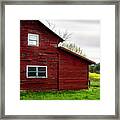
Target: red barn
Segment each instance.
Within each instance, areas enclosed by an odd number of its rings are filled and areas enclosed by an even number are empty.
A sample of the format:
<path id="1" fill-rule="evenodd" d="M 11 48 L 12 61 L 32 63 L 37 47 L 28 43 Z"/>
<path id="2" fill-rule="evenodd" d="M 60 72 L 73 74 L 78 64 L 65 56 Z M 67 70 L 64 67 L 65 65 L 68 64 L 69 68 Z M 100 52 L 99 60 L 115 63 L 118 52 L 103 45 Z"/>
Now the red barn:
<path id="1" fill-rule="evenodd" d="M 20 23 L 20 89 L 23 90 L 41 91 L 52 90 L 70 90 L 87 89 L 88 87 L 88 78 L 89 66 L 90 64 L 94 64 L 94 62 L 88 59 L 73 52 L 62 47 L 58 47 L 58 43 L 63 42 L 63 39 L 52 31 L 42 23 L 40 21 L 36 20 L 21 20 Z"/>

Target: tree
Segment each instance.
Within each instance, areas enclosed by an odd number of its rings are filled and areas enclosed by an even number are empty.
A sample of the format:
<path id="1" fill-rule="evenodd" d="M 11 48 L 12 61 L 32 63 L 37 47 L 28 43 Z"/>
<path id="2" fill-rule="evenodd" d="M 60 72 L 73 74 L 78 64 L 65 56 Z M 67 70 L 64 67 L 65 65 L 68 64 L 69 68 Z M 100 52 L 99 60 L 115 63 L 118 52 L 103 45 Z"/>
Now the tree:
<path id="1" fill-rule="evenodd" d="M 89 71 L 92 73 L 100 73 L 100 63 L 99 63 L 95 65 L 90 65 L 89 67 Z"/>
<path id="2" fill-rule="evenodd" d="M 80 55 L 85 57 L 86 56 L 85 53 L 84 54 L 82 49 L 79 48 L 81 47 L 76 46 L 75 43 L 70 43 L 64 42 L 59 45 L 60 46 L 61 46 L 70 50 Z"/>
<path id="3" fill-rule="evenodd" d="M 47 23 L 49 28 L 53 30 L 55 30 L 55 24 L 54 24 L 51 22 L 47 20 L 46 21 Z"/>
<path id="4" fill-rule="evenodd" d="M 72 33 L 69 33 L 66 29 L 65 31 L 61 31 L 60 28 L 57 32 L 56 27 L 57 26 L 53 23 L 47 20 L 46 21 L 47 23 L 49 28 L 54 31 L 59 33 L 57 34 L 62 38 L 64 38 L 62 39 L 66 41 L 63 42 L 58 44 L 60 45 L 58 46 L 61 46 L 70 50 L 80 55 L 85 56 L 86 56 L 84 52 L 83 54 L 83 50 L 80 49 L 80 47 L 76 46 L 75 43 L 67 43 L 66 40 L 70 40 L 68 39 L 71 38 Z"/>
<path id="5" fill-rule="evenodd" d="M 65 31 L 61 31 L 60 28 L 57 32 L 56 28 L 56 25 L 53 23 L 47 20 L 46 21 L 47 23 L 49 28 L 54 31 L 58 33 L 58 35 L 62 38 L 64 39 L 62 40 L 69 40 L 67 39 L 71 38 L 72 33 L 69 33 L 66 29 Z"/>
<path id="6" fill-rule="evenodd" d="M 100 73 L 100 63 L 96 64 L 96 68 L 95 66 L 96 73 Z"/>

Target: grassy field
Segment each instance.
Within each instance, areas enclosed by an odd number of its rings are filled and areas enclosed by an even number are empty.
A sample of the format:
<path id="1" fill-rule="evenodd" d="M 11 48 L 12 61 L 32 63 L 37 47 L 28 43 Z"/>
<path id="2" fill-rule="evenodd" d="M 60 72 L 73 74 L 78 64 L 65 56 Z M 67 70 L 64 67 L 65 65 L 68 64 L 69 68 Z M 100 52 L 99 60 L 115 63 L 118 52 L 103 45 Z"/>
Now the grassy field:
<path id="1" fill-rule="evenodd" d="M 87 90 L 81 90 L 73 91 L 75 90 L 63 91 L 57 91 L 41 92 L 21 92 L 20 95 L 20 99 L 23 100 L 99 100 L 100 98 L 100 74 L 93 73 L 89 73 L 89 77 L 91 81 L 91 84 L 89 89 Z"/>

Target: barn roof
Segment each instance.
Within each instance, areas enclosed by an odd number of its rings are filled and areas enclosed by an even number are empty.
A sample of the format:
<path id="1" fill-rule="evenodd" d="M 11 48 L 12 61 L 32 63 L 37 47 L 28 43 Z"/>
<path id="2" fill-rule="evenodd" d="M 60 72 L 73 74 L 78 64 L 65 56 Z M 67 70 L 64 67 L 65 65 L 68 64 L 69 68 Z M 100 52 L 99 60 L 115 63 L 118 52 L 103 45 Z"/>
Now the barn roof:
<path id="1" fill-rule="evenodd" d="M 62 38 L 57 34 L 48 27 L 43 23 L 41 21 L 37 20 L 35 21 L 39 21 L 39 23 L 43 25 L 45 27 L 51 32 L 52 32 L 52 34 L 56 35 L 60 40 L 62 43 L 64 41 L 63 38 Z"/>
<path id="2" fill-rule="evenodd" d="M 69 50 L 63 47 L 59 46 L 58 48 L 66 52 L 78 57 L 86 61 L 90 64 L 97 64 L 95 62 L 87 58 L 76 53 L 71 51 L 72 50 Z"/>

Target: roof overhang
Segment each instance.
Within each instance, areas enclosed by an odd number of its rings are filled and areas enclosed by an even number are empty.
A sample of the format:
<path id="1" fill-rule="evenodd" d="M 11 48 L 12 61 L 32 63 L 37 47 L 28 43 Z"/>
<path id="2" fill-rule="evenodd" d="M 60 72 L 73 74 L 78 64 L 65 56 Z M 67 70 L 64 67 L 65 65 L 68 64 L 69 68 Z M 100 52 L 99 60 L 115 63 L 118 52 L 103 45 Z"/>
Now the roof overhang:
<path id="1" fill-rule="evenodd" d="M 95 62 L 85 57 L 74 52 L 63 47 L 59 46 L 58 48 L 66 52 L 71 54 L 84 60 L 87 62 L 88 62 L 89 66 L 91 64 L 97 64 Z"/>
<path id="2" fill-rule="evenodd" d="M 58 37 L 60 42 L 63 42 L 65 40 L 58 35 L 58 34 L 53 31 L 42 22 L 40 20 L 36 20 L 36 21 L 40 21 L 38 22 L 40 23 L 45 27 L 56 36 Z"/>

